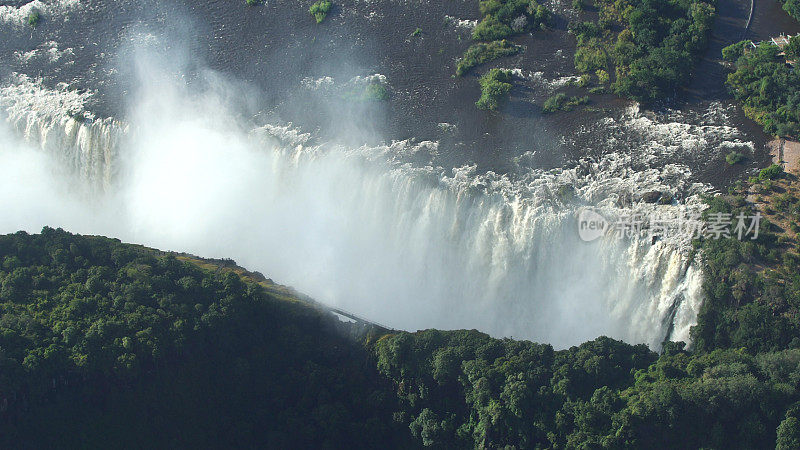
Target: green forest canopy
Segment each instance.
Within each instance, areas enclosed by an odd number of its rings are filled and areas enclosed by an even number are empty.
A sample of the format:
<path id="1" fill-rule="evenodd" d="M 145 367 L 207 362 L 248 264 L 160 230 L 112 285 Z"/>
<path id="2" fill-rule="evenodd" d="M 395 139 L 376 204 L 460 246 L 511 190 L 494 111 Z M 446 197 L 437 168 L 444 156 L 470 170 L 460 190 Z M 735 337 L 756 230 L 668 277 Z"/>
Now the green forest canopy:
<path id="1" fill-rule="evenodd" d="M 734 64 L 735 70 L 727 76 L 727 84 L 736 99 L 741 101 L 746 115 L 764 127 L 767 133 L 784 137 L 796 137 L 800 131 L 800 74 L 789 65 L 778 47 L 768 42 L 764 42 L 752 49 L 750 41 L 743 41 L 723 49 L 723 58 Z M 800 48 L 800 38 L 794 36 L 787 47 L 787 54 L 796 58 L 797 48 Z"/>
<path id="2" fill-rule="evenodd" d="M 675 91 L 689 80 L 695 62 L 706 48 L 709 33 L 716 14 L 713 1 L 707 2 L 696 0 L 597 0 L 596 5 L 599 10 L 599 19 L 595 22 L 579 22 L 571 24 L 570 29 L 577 39 L 577 47 L 574 59 L 576 69 L 582 73 L 596 73 L 599 69 L 614 75 L 611 87 L 616 94 L 642 102 L 651 102 L 674 95 Z"/>
<path id="3" fill-rule="evenodd" d="M 495 448 L 646 448 L 671 446 L 685 448 L 796 448 L 800 442 L 800 351 L 794 330 L 783 336 L 762 336 L 759 321 L 776 319 L 759 311 L 739 313 L 757 302 L 758 283 L 751 287 L 752 295 L 734 302 L 735 294 L 710 282 L 705 289 L 720 290 L 708 303 L 727 323 L 709 322 L 708 310 L 702 316 L 696 352 L 686 352 L 682 343 L 665 343 L 663 354 L 604 337 L 558 352 L 551 345 L 494 338 L 476 331 L 425 331 L 409 333 L 341 322 L 323 309 L 293 297 L 279 297 L 229 271 L 208 270 L 157 251 L 101 237 L 80 236 L 46 227 L 38 236 L 22 233 L 0 236 L 0 417 L 2 446 L 102 446 L 110 441 L 145 447 L 211 445 L 304 448 L 370 447 Z M 739 255 L 766 253 L 771 238 L 767 233 L 756 250 L 739 249 L 733 240 L 715 247 L 699 242 L 710 254 L 711 274 L 728 282 L 739 263 L 729 252 Z M 713 208 L 734 208 L 724 202 L 711 204 Z M 703 332 L 702 327 L 714 325 L 715 333 Z"/>

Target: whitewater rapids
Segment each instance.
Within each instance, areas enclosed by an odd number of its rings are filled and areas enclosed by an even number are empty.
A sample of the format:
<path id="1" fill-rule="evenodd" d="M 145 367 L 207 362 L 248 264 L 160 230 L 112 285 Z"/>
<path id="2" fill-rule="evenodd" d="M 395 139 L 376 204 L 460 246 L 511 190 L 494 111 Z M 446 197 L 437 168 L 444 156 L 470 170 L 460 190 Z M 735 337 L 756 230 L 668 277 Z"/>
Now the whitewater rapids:
<path id="1" fill-rule="evenodd" d="M 587 244 L 578 236 L 575 210 L 587 204 L 610 214 L 635 210 L 675 213 L 701 207 L 696 197 L 708 187 L 690 182 L 686 166 L 657 163 L 633 171 L 633 155 L 613 153 L 563 169 L 546 171 L 524 169 L 524 175 L 503 176 L 469 167 L 447 170 L 435 166 L 419 167 L 403 161 L 403 155 L 436 152 L 437 143 L 405 141 L 374 147 L 352 148 L 315 143 L 312 136 L 290 126 L 266 124 L 245 130 L 223 96 L 212 90 L 195 91 L 179 84 L 141 89 L 127 122 L 75 117 L 75 111 L 84 111 L 90 93 L 77 94 L 63 85 L 51 90 L 23 75 L 15 75 L 0 91 L 0 209 L 0 232 L 37 231 L 45 225 L 82 233 L 101 234 L 156 247 L 214 257 L 228 257 L 326 303 L 393 327 L 407 330 L 473 328 L 495 335 L 546 342 L 560 349 L 604 335 L 657 348 L 665 338 L 687 341 L 702 301 L 702 273 L 691 257 L 689 240 L 601 239 Z M 697 147 L 742 145 L 724 125 L 715 128 L 657 124 L 632 110 L 604 127 L 639 127 L 657 135 L 637 150 L 636 162 Z M 622 200 L 648 190 L 660 190 L 680 200 L 671 205 L 654 205 Z M 563 187 L 574 193 L 565 201 Z"/>

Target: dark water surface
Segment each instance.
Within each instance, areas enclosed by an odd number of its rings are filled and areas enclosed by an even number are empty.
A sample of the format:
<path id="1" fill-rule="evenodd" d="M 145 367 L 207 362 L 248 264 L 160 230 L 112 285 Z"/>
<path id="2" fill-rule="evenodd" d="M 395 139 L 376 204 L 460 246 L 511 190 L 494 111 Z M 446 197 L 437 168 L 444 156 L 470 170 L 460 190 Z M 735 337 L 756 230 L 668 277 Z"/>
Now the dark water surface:
<path id="1" fill-rule="evenodd" d="M 93 0 L 67 14 L 68 21 L 45 14 L 38 28 L 0 26 L 0 69 L 43 77 L 47 85 L 65 82 L 76 88 L 98 90 L 97 102 L 91 106 L 100 116 L 124 117 L 135 96 L 130 90 L 131 63 L 124 56 L 137 32 L 161 36 L 165 57 L 183 61 L 181 68 L 187 78 L 208 67 L 256 88 L 242 90 L 246 114 L 275 117 L 323 137 L 336 138 L 354 144 L 404 139 L 440 141 L 440 162 L 454 167 L 475 162 L 480 170 L 511 171 L 514 159 L 527 152 L 529 165 L 546 168 L 563 166 L 580 158 L 618 151 L 629 151 L 630 139 L 604 140 L 600 123 L 604 117 L 618 117 L 630 103 L 611 96 L 593 96 L 592 110 L 542 116 L 541 103 L 554 91 L 538 79 L 550 80 L 573 73 L 574 40 L 566 33 L 566 25 L 574 13 L 556 4 L 555 28 L 518 37 L 515 42 L 525 46 L 525 52 L 493 65 L 521 69 L 509 102 L 497 113 L 478 111 L 473 105 L 479 94 L 477 77 L 487 69 L 482 67 L 463 78 L 453 77 L 456 60 L 470 44 L 469 32 L 447 18 L 476 20 L 479 16 L 478 1 L 338 1 L 326 20 L 318 26 L 307 12 L 307 4 L 286 0 L 272 0 L 252 8 L 233 0 L 145 2 Z M 709 50 L 687 90 L 679 96 L 679 107 L 689 115 L 703 115 L 712 101 L 731 104 L 723 85 L 726 72 L 717 59 L 721 48 L 742 37 L 751 3 L 737 0 L 719 0 L 719 15 Z M 747 168 L 726 166 L 720 155 L 691 158 L 685 162 L 699 180 L 722 188 L 746 170 L 766 164 L 763 146 L 767 138 L 734 107 L 728 121 L 755 143 L 755 154 Z M 794 33 L 800 29 L 772 0 L 755 0 L 755 12 L 747 37 L 759 40 L 779 32 Z M 390 97 L 387 102 L 355 102 L 341 97 L 350 78 L 375 74 L 385 76 Z M 31 51 L 51 40 L 61 49 L 72 48 L 71 64 L 39 60 L 21 62 L 13 53 Z M 334 89 L 308 89 L 309 83 L 332 76 Z M 567 88 L 566 92 L 582 94 L 582 90 Z M 423 33 L 411 36 L 418 27 Z"/>

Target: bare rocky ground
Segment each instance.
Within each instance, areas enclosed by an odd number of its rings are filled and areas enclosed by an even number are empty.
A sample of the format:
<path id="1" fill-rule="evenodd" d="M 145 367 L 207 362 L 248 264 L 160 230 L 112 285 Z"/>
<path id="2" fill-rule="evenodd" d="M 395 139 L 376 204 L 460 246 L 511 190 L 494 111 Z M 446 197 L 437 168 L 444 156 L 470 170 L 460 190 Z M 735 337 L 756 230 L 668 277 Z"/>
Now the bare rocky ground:
<path id="1" fill-rule="evenodd" d="M 795 174 L 800 174 L 800 142 L 788 140 L 781 141 L 776 139 L 769 142 L 768 147 L 774 164 L 779 164 L 783 166 L 785 171 Z"/>

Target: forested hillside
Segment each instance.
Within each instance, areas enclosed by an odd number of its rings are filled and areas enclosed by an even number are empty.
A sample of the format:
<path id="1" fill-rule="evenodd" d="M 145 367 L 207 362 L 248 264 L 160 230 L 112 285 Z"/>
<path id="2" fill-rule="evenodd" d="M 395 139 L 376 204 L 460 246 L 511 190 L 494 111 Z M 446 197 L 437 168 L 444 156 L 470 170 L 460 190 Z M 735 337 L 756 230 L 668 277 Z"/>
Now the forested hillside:
<path id="1" fill-rule="evenodd" d="M 15 234 L 0 237 L 1 285 L 0 299 L 0 447 L 54 448 L 123 446 L 136 448 L 218 446 L 285 448 L 331 447 L 356 442 L 375 447 L 388 440 L 403 448 L 405 430 L 399 434 L 391 416 L 395 401 L 385 380 L 372 368 L 367 348 L 355 342 L 341 322 L 330 314 L 293 299 L 277 299 L 255 284 L 245 284 L 232 272 L 209 272 L 160 252 L 101 237 L 85 237 L 45 228 L 40 235 Z"/>
<path id="2" fill-rule="evenodd" d="M 773 346 L 725 348 L 704 337 L 699 351 L 688 353 L 682 343 L 666 343 L 660 356 L 643 345 L 631 345 L 603 337 L 560 352 L 547 344 L 492 338 L 476 331 L 426 331 L 407 333 L 342 322 L 322 308 L 288 296 L 279 296 L 229 270 L 208 270 L 165 253 L 100 237 L 85 237 L 47 228 L 37 235 L 22 233 L 0 236 L 0 426 L 2 447 L 125 447 L 410 448 L 427 445 L 433 448 L 755 448 L 800 446 L 800 350 L 783 341 Z"/>
<path id="3" fill-rule="evenodd" d="M 559 448 L 772 448 L 777 441 L 786 449 L 800 446 L 797 423 L 800 412 L 797 389 L 800 378 L 800 349 L 756 355 L 737 349 L 691 354 L 683 351 L 682 344 L 669 343 L 660 357 L 643 346 L 634 346 L 602 337 L 565 351 L 554 352 L 550 346 L 509 340 L 496 340 L 475 332 L 443 332 L 433 330 L 412 334 L 402 334 L 380 341 L 377 346 L 380 370 L 395 381 L 403 408 L 399 415 L 409 421 L 411 432 L 425 444 L 437 448 Z"/>

